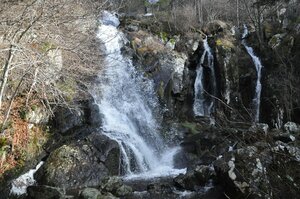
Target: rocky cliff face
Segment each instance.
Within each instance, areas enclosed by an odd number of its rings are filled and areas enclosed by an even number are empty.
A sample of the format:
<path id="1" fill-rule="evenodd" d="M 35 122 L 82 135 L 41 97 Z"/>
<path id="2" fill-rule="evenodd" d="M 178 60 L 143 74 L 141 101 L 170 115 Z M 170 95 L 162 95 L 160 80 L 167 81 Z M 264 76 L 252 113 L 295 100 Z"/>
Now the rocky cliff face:
<path id="1" fill-rule="evenodd" d="M 155 23 L 148 19 L 125 20 L 124 25 L 127 32 L 136 62 L 145 73 L 155 81 L 157 91 L 162 101 L 166 103 L 170 114 L 182 117 L 193 117 L 191 105 L 194 97 L 194 83 L 196 76 L 196 68 L 200 63 L 204 50 L 202 40 L 208 34 L 208 42 L 214 54 L 214 64 L 217 78 L 217 110 L 214 115 L 221 123 L 230 121 L 253 122 L 253 101 L 255 94 L 257 74 L 253 61 L 242 44 L 243 28 L 231 27 L 222 21 L 214 21 L 207 24 L 202 31 L 180 36 L 164 32 L 163 25 L 156 24 L 158 28 L 153 27 Z M 266 22 L 264 28 L 267 45 L 259 46 L 254 30 L 250 28 L 250 34 L 245 38 L 263 64 L 262 75 L 262 88 L 260 121 L 274 127 L 282 127 L 283 122 L 291 120 L 298 122 L 298 90 L 297 86 L 298 82 L 297 76 L 299 72 L 296 66 L 299 50 L 299 32 L 296 27 L 300 26 L 287 16 L 282 16 L 287 20 L 291 20 L 289 28 L 279 28 L 279 22 Z"/>

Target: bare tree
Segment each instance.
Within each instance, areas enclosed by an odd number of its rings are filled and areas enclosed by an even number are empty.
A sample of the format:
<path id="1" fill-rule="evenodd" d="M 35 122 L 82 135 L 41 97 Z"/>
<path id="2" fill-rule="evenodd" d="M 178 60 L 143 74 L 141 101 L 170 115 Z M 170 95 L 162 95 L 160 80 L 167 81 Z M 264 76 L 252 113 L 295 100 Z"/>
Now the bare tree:
<path id="1" fill-rule="evenodd" d="M 84 84 L 88 76 L 92 76 L 99 65 L 100 55 L 97 44 L 94 39 L 95 35 L 95 28 L 97 24 L 97 16 L 99 12 L 99 8 L 103 8 L 109 1 L 97 1 L 91 0 L 85 1 L 65 0 L 26 0 L 22 1 L 2 1 L 0 12 L 0 57 L 2 61 L 2 67 L 0 71 L 0 112 L 3 116 L 2 128 L 8 120 L 12 106 L 14 100 L 21 94 L 26 96 L 26 105 L 29 106 L 31 100 L 38 100 L 50 111 L 56 105 L 63 104 L 67 106 L 70 99 L 67 99 L 76 92 L 78 83 Z M 69 84 L 69 80 L 76 83 Z M 69 88 L 70 85 L 75 88 Z"/>

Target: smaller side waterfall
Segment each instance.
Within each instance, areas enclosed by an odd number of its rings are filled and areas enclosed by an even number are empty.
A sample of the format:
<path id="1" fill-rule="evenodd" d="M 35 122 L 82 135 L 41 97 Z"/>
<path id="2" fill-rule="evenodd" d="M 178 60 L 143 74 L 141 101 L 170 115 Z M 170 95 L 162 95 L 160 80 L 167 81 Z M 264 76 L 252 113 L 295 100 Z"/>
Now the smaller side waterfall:
<path id="1" fill-rule="evenodd" d="M 209 46 L 207 36 L 203 41 L 204 52 L 203 53 L 200 59 L 200 62 L 196 70 L 196 74 L 197 73 L 194 85 L 194 93 L 195 93 L 193 109 L 195 116 L 211 116 L 209 115 L 213 112 L 214 106 L 214 98 L 213 100 L 211 96 L 208 95 L 211 95 L 215 96 L 217 92 L 216 91 L 216 80 L 214 66 L 214 57 L 212 53 L 211 49 Z M 206 79 L 205 74 L 205 70 L 208 70 L 204 67 L 204 63 L 206 59 L 209 72 L 209 85 L 205 85 L 206 81 L 204 80 Z M 210 87 L 210 89 L 206 89 Z"/>
<path id="2" fill-rule="evenodd" d="M 242 43 L 245 47 L 246 49 L 248 54 L 250 55 L 255 66 L 255 68 L 257 72 L 257 79 L 256 84 L 255 95 L 253 99 L 254 115 L 254 122 L 259 122 L 260 112 L 260 102 L 262 85 L 261 84 L 261 73 L 263 66 L 261 63 L 260 59 L 255 54 L 253 48 L 248 46 L 245 40 L 246 36 L 249 34 L 248 29 L 246 25 L 244 25 L 244 31 L 242 35 Z"/>

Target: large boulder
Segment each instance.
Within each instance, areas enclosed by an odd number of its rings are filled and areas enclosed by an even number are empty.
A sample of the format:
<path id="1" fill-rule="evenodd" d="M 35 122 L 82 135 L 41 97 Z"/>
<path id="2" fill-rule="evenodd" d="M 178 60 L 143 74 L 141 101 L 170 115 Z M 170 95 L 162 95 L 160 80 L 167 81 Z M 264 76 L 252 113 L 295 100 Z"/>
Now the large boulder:
<path id="1" fill-rule="evenodd" d="M 60 107 L 54 112 L 55 116 L 53 119 L 53 127 L 60 133 L 64 135 L 65 134 L 71 129 L 75 127 L 78 127 L 84 124 L 85 119 L 83 110 L 79 109 L 74 109 L 72 110 L 64 107 Z"/>
<path id="2" fill-rule="evenodd" d="M 223 136 L 230 136 L 230 130 L 226 131 L 225 129 L 216 129 L 212 128 L 204 127 L 197 125 L 193 130 L 193 134 L 187 136 L 182 143 L 183 150 L 187 152 L 186 157 L 189 164 L 202 164 L 209 165 L 217 157 L 221 154 L 227 151 L 231 143 L 230 139 L 223 139 Z M 193 125 L 190 122 L 189 125 Z"/>
<path id="3" fill-rule="evenodd" d="M 130 196 L 133 192 L 132 188 L 129 186 L 122 183 L 124 182 L 120 179 L 122 178 L 116 177 L 115 176 L 113 177 L 107 178 L 102 181 L 102 183 L 101 187 L 102 191 L 107 193 L 111 193 L 119 197 L 121 197 Z"/>
<path id="4" fill-rule="evenodd" d="M 226 195 L 227 195 L 231 198 L 271 198 L 269 197 L 280 198 L 284 197 L 293 198 L 298 197 L 300 180 L 300 172 L 295 168 L 300 166 L 300 149 L 297 147 L 291 146 L 280 141 L 273 143 L 256 142 L 253 146 L 248 145 L 226 153 L 220 157 L 213 163 L 217 176 L 218 183 L 224 187 Z"/>
<path id="5" fill-rule="evenodd" d="M 117 175 L 119 172 L 119 160 L 120 152 L 118 144 L 99 132 L 95 132 L 90 135 L 84 140 L 75 141 L 67 145 L 62 146 L 52 152 L 44 165 L 40 168 L 36 174 L 37 183 L 53 186 L 61 187 L 66 189 L 73 188 L 77 188 L 89 186 L 98 186 L 101 182 L 102 179 L 110 175 Z"/>
<path id="6" fill-rule="evenodd" d="M 194 168 L 195 169 L 190 170 L 185 174 L 181 174 L 174 179 L 174 182 L 175 184 L 178 188 L 192 191 L 196 191 L 200 189 L 204 186 L 209 183 L 209 180 L 211 180 L 215 177 L 215 173 L 213 168 L 205 165 L 199 165 Z"/>
<path id="7" fill-rule="evenodd" d="M 83 199 L 97 199 L 102 196 L 101 192 L 97 189 L 93 188 L 86 188 L 82 190 L 80 194 L 80 198 Z"/>
<path id="8" fill-rule="evenodd" d="M 214 20 L 210 22 L 209 22 L 204 29 L 207 34 L 210 35 L 214 35 L 218 33 L 228 31 L 230 30 L 230 26 L 226 23 L 222 21 L 218 20 Z"/>
<path id="9" fill-rule="evenodd" d="M 29 186 L 27 189 L 27 198 L 30 199 L 42 199 L 40 198 L 47 199 L 61 199 L 65 198 L 65 194 L 63 190 L 59 188 L 47 186 Z"/>

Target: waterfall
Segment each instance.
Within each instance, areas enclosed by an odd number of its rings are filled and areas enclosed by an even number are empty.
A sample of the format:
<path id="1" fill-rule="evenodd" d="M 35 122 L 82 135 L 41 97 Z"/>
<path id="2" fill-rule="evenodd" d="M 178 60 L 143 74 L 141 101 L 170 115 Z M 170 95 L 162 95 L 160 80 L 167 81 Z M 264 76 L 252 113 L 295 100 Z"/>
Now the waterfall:
<path id="1" fill-rule="evenodd" d="M 257 74 L 257 79 L 256 84 L 255 95 L 253 99 L 254 115 L 254 122 L 259 122 L 260 110 L 260 102 L 262 85 L 261 84 L 261 73 L 263 66 L 261 63 L 260 59 L 255 54 L 253 48 L 248 46 L 245 40 L 246 36 L 249 34 L 248 29 L 246 25 L 244 25 L 244 31 L 242 35 L 242 43 L 246 49 L 248 54 L 250 55 L 255 66 L 255 67 Z"/>
<path id="2" fill-rule="evenodd" d="M 209 115 L 213 112 L 214 106 L 214 102 L 215 100 L 210 96 L 208 95 L 216 96 L 217 92 L 216 85 L 216 80 L 214 66 L 214 57 L 212 53 L 212 51 L 208 43 L 208 41 L 207 36 L 203 41 L 204 52 L 203 53 L 200 59 L 200 62 L 196 70 L 196 77 L 194 85 L 194 93 L 195 93 L 193 109 L 195 115 L 198 116 L 211 116 Z M 207 62 L 209 73 L 209 85 L 204 85 L 205 79 L 205 70 L 207 70 L 204 66 L 205 59 Z M 212 88 L 210 89 L 205 89 L 209 87 L 209 86 Z"/>
<path id="3" fill-rule="evenodd" d="M 119 144 L 121 155 L 120 168 L 121 174 L 125 174 L 126 177 L 151 177 L 176 174 L 186 171 L 173 169 L 173 156 L 178 152 L 179 148 L 170 148 L 166 146 L 159 133 L 161 127 L 159 115 L 159 104 L 154 89 L 153 82 L 146 78 L 138 71 L 133 66 L 130 58 L 122 55 L 121 49 L 127 41 L 122 32 L 118 30 L 119 20 L 115 15 L 105 11 L 102 15 L 100 22 L 99 30 L 97 35 L 103 45 L 104 51 L 106 52 L 105 63 L 98 77 L 98 81 L 92 87 L 91 92 L 98 106 L 103 118 L 102 119 L 103 123 L 102 128 L 103 133 Z"/>

